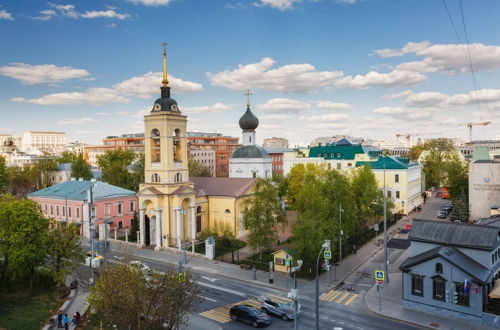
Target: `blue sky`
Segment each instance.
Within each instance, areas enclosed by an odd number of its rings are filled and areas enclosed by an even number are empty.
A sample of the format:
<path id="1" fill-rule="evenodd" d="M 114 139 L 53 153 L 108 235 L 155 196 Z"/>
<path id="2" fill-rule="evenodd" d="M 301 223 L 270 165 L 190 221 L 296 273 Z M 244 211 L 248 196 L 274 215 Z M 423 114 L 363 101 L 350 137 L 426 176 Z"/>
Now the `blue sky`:
<path id="1" fill-rule="evenodd" d="M 152 0 L 66 1 L 0 0 L 0 133 L 17 134 L 27 130 L 54 130 L 67 132 L 69 141 L 77 140 L 98 144 L 104 136 L 143 131 L 142 117 L 149 111 L 158 95 L 161 81 L 161 42 L 168 42 L 168 66 L 173 96 L 184 114 L 189 115 L 189 130 L 217 132 L 235 136 L 241 135 L 237 122 L 245 108 L 244 90 L 252 89 L 251 105 L 261 124 L 257 131 L 258 140 L 273 136 L 287 137 L 292 144 L 308 144 L 314 137 L 342 134 L 380 139 L 394 139 L 397 133 L 418 134 L 422 137 L 468 137 L 467 122 L 492 121 L 488 127 L 474 127 L 474 139 L 499 138 L 500 106 L 500 2 L 461 0 L 469 43 L 467 48 L 459 0 L 397 0 Z M 469 52 L 476 75 L 476 91 L 470 74 Z M 447 5 L 458 37 L 443 5 Z"/>

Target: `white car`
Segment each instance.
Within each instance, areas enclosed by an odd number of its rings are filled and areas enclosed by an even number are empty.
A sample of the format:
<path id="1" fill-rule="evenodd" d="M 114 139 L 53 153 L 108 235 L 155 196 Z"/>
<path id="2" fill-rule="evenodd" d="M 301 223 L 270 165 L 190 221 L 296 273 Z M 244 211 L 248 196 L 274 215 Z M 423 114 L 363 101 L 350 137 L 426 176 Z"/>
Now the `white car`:
<path id="1" fill-rule="evenodd" d="M 149 266 L 141 261 L 134 260 L 129 262 L 129 266 L 136 268 L 142 271 L 145 275 L 150 276 L 152 275 L 153 271 Z"/>

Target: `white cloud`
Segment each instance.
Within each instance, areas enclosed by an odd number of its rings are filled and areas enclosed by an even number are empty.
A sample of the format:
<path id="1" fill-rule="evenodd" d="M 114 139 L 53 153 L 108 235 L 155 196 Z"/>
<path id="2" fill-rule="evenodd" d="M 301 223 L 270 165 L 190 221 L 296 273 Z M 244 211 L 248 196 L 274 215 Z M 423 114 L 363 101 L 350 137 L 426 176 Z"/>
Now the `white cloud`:
<path id="1" fill-rule="evenodd" d="M 432 111 L 428 111 L 418 110 L 400 107 L 380 107 L 372 110 L 375 113 L 386 115 L 390 116 L 396 119 L 405 120 L 412 120 L 429 119 L 433 115 Z"/>
<path id="2" fill-rule="evenodd" d="M 102 132 L 101 131 L 89 130 L 77 130 L 76 132 L 77 134 L 94 135 L 102 135 Z"/>
<path id="3" fill-rule="evenodd" d="M 289 119 L 290 117 L 289 115 L 283 114 L 266 114 L 268 115 L 259 116 L 260 120 L 263 121 L 267 121 L 282 120 Z"/>
<path id="4" fill-rule="evenodd" d="M 413 92 L 410 90 L 404 90 L 404 91 L 396 93 L 383 95 L 382 98 L 385 99 L 393 99 L 402 98 L 412 94 Z"/>
<path id="5" fill-rule="evenodd" d="M 126 14 L 117 13 L 117 12 L 113 10 L 108 10 L 102 11 L 90 10 L 92 11 L 87 11 L 83 14 L 79 15 L 83 18 L 98 18 L 102 17 L 111 18 L 115 18 L 121 20 L 123 20 L 130 17 L 130 15 L 125 13 Z"/>
<path id="6" fill-rule="evenodd" d="M 319 123 L 332 122 L 344 121 L 350 118 L 350 116 L 346 114 L 335 113 L 335 114 L 316 115 L 314 116 L 300 116 L 299 119 L 303 121 Z"/>
<path id="7" fill-rule="evenodd" d="M 292 113 L 296 113 L 310 108 L 309 104 L 304 102 L 292 99 L 286 98 L 276 98 L 268 100 L 265 104 L 258 104 L 256 109 L 272 112 Z"/>
<path id="8" fill-rule="evenodd" d="M 283 128 L 283 126 L 278 124 L 262 124 L 257 128 L 260 130 L 279 130 Z"/>
<path id="9" fill-rule="evenodd" d="M 114 85 L 110 88 L 90 88 L 82 92 L 68 92 L 48 94 L 38 98 L 29 99 L 23 98 L 13 98 L 12 101 L 44 105 L 65 105 L 88 104 L 98 105 L 116 103 L 130 103 L 132 97 L 147 98 L 159 93 L 160 84 L 162 77 L 162 73 L 156 73 L 150 72 L 143 75 L 130 78 Z M 198 92 L 203 90 L 203 86 L 200 84 L 184 80 L 170 76 L 169 79 L 175 92 L 184 93 Z"/>
<path id="10" fill-rule="evenodd" d="M 313 65 L 309 64 L 291 64 L 272 69 L 270 68 L 276 63 L 272 58 L 266 57 L 259 62 L 245 65 L 239 65 L 235 70 L 227 70 L 217 73 L 206 73 L 212 85 L 237 90 L 244 90 L 249 88 L 264 89 L 281 92 L 311 92 L 323 87 L 327 87 L 332 86 L 335 80 L 342 76 L 342 72 L 336 71 L 317 71 Z"/>
<path id="11" fill-rule="evenodd" d="M 346 128 L 346 123 L 342 122 L 318 122 L 318 123 L 307 125 L 304 128 L 308 130 L 313 131 L 316 135 L 318 131 L 319 130 L 323 130 L 327 131 L 330 130 L 334 130 L 338 131 L 338 129 Z M 326 132 L 322 134 L 328 134 Z"/>
<path id="12" fill-rule="evenodd" d="M 14 19 L 11 13 L 6 11 L 5 9 L 1 9 L 0 12 L 0 19 L 10 20 L 14 20 Z"/>
<path id="13" fill-rule="evenodd" d="M 439 72 L 447 74 L 456 74 L 470 72 L 470 64 L 467 52 L 470 51 L 474 69 L 478 71 L 481 70 L 493 70 L 500 69 L 500 46 L 487 45 L 480 43 L 470 44 L 467 49 L 467 45 L 461 44 L 432 44 L 426 40 L 421 42 L 409 42 L 401 49 L 387 49 L 377 50 L 374 52 L 383 57 L 390 57 L 401 56 L 407 54 L 414 54 L 424 58 L 420 61 L 408 62 L 402 63 L 396 66 L 396 70 L 419 72 Z"/>
<path id="14" fill-rule="evenodd" d="M 478 103 L 485 104 L 500 104 L 500 89 L 483 89 L 476 91 L 472 91 L 466 94 L 460 94 L 448 95 L 438 92 L 429 92 L 413 93 L 406 98 L 405 104 L 410 107 L 427 108 L 425 107 L 442 108 L 456 106 L 465 106 Z"/>
<path id="15" fill-rule="evenodd" d="M 210 106 L 187 107 L 184 107 L 180 109 L 182 112 L 186 112 L 190 114 L 208 114 L 221 112 L 229 109 L 232 107 L 229 105 L 218 102 Z"/>
<path id="16" fill-rule="evenodd" d="M 76 125 L 80 126 L 81 125 L 85 125 L 94 122 L 98 121 L 98 120 L 88 117 L 82 117 L 80 118 L 67 118 L 59 121 L 58 123 L 62 125 Z"/>
<path id="17" fill-rule="evenodd" d="M 338 80 L 335 84 L 337 87 L 359 89 L 365 89 L 374 86 L 381 86 L 386 87 L 406 85 L 413 85 L 427 79 L 425 76 L 417 72 L 394 70 L 388 73 L 381 73 L 374 71 L 369 72 L 366 75 L 346 76 Z"/>
<path id="18" fill-rule="evenodd" d="M 22 63 L 10 63 L 9 65 L 0 67 L 0 75 L 4 75 L 18 80 L 25 84 L 30 84 L 51 83 L 58 82 L 69 79 L 80 78 L 87 77 L 90 73 L 83 69 L 78 69 L 66 66 L 61 67 L 51 64 L 37 65 L 33 65 Z"/>
<path id="19" fill-rule="evenodd" d="M 56 16 L 56 11 L 52 10 L 44 10 L 40 11 L 40 16 L 33 17 L 34 20 L 38 20 L 45 21 L 51 20 L 52 18 Z"/>
<path id="20" fill-rule="evenodd" d="M 351 110 L 353 106 L 347 103 L 341 103 L 329 101 L 317 101 L 316 103 L 316 107 L 320 109 L 333 110 Z"/>
<path id="21" fill-rule="evenodd" d="M 79 17 L 79 12 L 78 14 L 75 10 L 75 6 L 70 4 L 64 5 L 56 4 L 49 2 L 48 1 L 49 6 L 57 10 L 59 15 L 76 19 Z"/>
<path id="22" fill-rule="evenodd" d="M 140 4 L 148 6 L 158 6 L 167 5 L 173 0 L 126 0 L 134 4 Z"/>
<path id="23" fill-rule="evenodd" d="M 334 0 L 338 3 L 347 4 L 353 4 L 357 2 L 359 0 Z"/>
<path id="24" fill-rule="evenodd" d="M 298 3 L 302 1 L 300 0 L 260 0 L 260 2 L 255 4 L 258 6 L 267 6 L 283 11 L 283 10 L 292 9 L 294 3 Z"/>

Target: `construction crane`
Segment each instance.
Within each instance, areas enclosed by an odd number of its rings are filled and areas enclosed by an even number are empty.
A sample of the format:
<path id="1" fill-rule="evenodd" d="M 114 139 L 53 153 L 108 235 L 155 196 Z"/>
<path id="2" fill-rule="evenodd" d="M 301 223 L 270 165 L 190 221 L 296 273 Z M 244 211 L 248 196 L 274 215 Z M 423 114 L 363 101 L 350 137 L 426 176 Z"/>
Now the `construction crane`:
<path id="1" fill-rule="evenodd" d="M 414 136 L 418 136 L 418 134 L 396 134 L 396 137 L 399 138 L 404 137 L 407 141 L 407 147 L 410 148 L 411 148 L 411 137 Z"/>
<path id="2" fill-rule="evenodd" d="M 473 126 L 487 126 L 493 122 L 490 121 L 487 121 L 483 122 L 479 122 L 475 123 L 471 122 L 466 124 L 466 125 L 469 129 L 469 141 L 472 142 L 472 130 Z"/>

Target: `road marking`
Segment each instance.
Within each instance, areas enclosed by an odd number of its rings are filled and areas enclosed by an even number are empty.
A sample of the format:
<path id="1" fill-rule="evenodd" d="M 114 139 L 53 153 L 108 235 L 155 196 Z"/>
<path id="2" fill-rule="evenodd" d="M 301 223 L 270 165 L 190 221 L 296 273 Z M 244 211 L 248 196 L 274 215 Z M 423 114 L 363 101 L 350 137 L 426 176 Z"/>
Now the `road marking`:
<path id="1" fill-rule="evenodd" d="M 278 302 L 285 303 L 289 303 L 293 301 L 291 299 L 269 294 L 271 295 L 267 295 L 273 299 L 271 300 L 274 300 Z"/>
<path id="2" fill-rule="evenodd" d="M 199 282 L 196 283 L 202 286 L 218 290 L 230 293 L 237 295 L 241 297 L 247 297 L 247 295 L 237 291 L 225 288 L 210 284 L 197 281 Z"/>
<path id="3" fill-rule="evenodd" d="M 325 301 L 332 297 L 332 295 L 333 295 L 338 291 L 334 290 L 330 290 L 329 292 L 325 293 L 324 293 L 320 296 L 320 300 Z"/>
<path id="4" fill-rule="evenodd" d="M 335 300 L 335 299 L 343 292 L 339 291 L 337 292 L 333 295 L 333 296 L 328 299 L 328 302 L 331 302 Z"/>
<path id="5" fill-rule="evenodd" d="M 231 321 L 229 314 L 230 308 L 234 305 L 240 304 L 244 304 L 252 306 L 258 309 L 262 308 L 260 302 L 251 299 L 247 299 L 235 303 L 229 304 L 222 306 L 203 312 L 199 313 L 199 315 L 203 316 L 218 322 L 222 323 L 226 323 Z"/>
<path id="6" fill-rule="evenodd" d="M 200 295 L 197 296 L 203 299 L 209 300 L 213 302 L 217 302 L 217 300 L 207 297 Z"/>
<path id="7" fill-rule="evenodd" d="M 201 315 L 211 319 L 221 323 L 226 323 L 232 320 L 230 318 L 228 315 L 222 317 L 215 314 L 211 311 L 207 311 L 199 314 Z"/>
<path id="8" fill-rule="evenodd" d="M 340 298 L 340 299 L 336 301 L 337 304 L 341 304 L 343 300 L 344 300 L 351 294 L 347 293 L 345 295 Z"/>
<path id="9" fill-rule="evenodd" d="M 359 294 L 354 294 L 354 295 L 350 297 L 352 298 L 349 298 L 345 304 L 347 306 L 351 304 L 356 298 L 358 295 Z"/>
<path id="10" fill-rule="evenodd" d="M 370 287 L 373 285 L 369 284 L 356 283 L 348 282 L 344 282 L 345 284 L 354 285 L 359 286 L 357 285 L 362 286 Z"/>
<path id="11" fill-rule="evenodd" d="M 217 279 L 215 278 L 204 276 L 202 276 L 202 278 L 211 282 L 215 282 Z"/>

